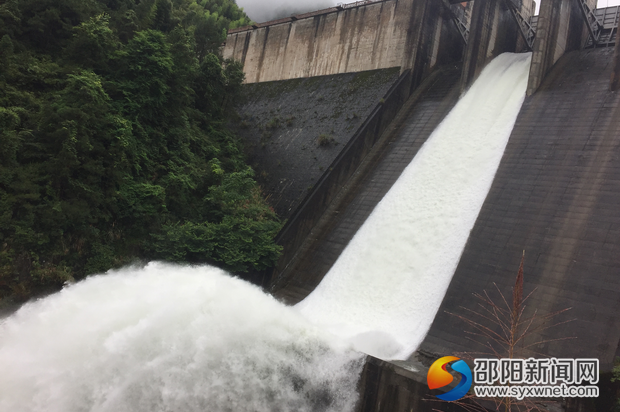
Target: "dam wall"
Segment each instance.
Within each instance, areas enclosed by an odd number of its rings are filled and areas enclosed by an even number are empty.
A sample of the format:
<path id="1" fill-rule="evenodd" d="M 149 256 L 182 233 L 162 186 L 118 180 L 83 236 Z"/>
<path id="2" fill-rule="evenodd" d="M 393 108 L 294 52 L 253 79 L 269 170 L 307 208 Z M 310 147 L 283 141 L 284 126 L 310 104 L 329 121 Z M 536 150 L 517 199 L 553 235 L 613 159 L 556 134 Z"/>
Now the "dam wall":
<path id="1" fill-rule="evenodd" d="M 385 100 L 388 92 L 400 77 L 398 68 L 323 76 L 309 78 L 247 84 L 243 86 L 242 98 L 235 107 L 240 117 L 229 125 L 245 144 L 248 162 L 256 172 L 256 178 L 270 204 L 282 219 L 290 219 L 299 206 L 321 178 L 329 169 L 338 155 L 354 136 L 360 127 L 376 108 L 382 106 L 381 99 Z"/>
<path id="2" fill-rule="evenodd" d="M 611 47 L 570 52 L 559 59 L 537 92 L 525 100 L 493 184 L 468 241 L 450 286 L 428 335 L 410 362 L 394 364 L 371 359 L 366 367 L 361 382 L 360 411 L 424 411 L 432 397 L 424 383 L 426 370 L 416 366 L 416 357 L 435 358 L 480 350 L 467 339 L 468 326 L 451 314 L 477 307 L 473 294 L 488 291 L 494 300 L 500 299 L 493 284 L 510 297 L 523 249 L 525 253 L 525 295 L 537 289 L 528 302 L 526 314 L 546 314 L 566 308 L 572 308 L 552 321 L 561 325 L 532 334 L 526 344 L 541 341 L 522 355 L 536 357 L 599 358 L 602 371 L 609 371 L 615 356 L 620 356 L 620 224 L 617 206 L 620 202 L 620 139 L 620 97 L 608 89 L 614 51 Z M 286 303 L 298 303 L 314 289 L 364 221 L 458 98 L 461 72 L 457 69 L 443 71 L 438 78 L 425 80 L 423 93 L 407 102 L 386 134 L 342 188 L 288 265 L 272 277 L 272 294 Z M 600 399 L 567 401 L 559 411 L 600 411 L 613 395 L 602 390 Z"/>
<path id="3" fill-rule="evenodd" d="M 294 16 L 287 18 L 229 31 L 223 53 L 224 57 L 242 61 L 247 83 L 310 77 L 397 67 L 401 67 L 401 72 L 415 67 L 419 78 L 437 65 L 461 59 L 463 43 L 453 23 L 444 11 L 444 6 L 441 2 L 432 0 L 417 1 L 407 0 L 381 0 L 372 2 L 361 2 Z"/>
<path id="4" fill-rule="evenodd" d="M 620 86 L 620 42 L 616 42 L 614 55 L 612 72 L 610 80 L 610 89 L 613 91 L 617 91 Z"/>
<path id="5" fill-rule="evenodd" d="M 433 326 L 418 353 L 432 358 L 480 349 L 467 340 L 467 327 L 451 314 L 476 305 L 472 295 L 487 290 L 495 300 L 494 283 L 506 295 L 510 295 L 523 249 L 525 253 L 525 295 L 536 289 L 525 314 L 546 313 L 572 308 L 553 320 L 562 325 L 531 334 L 530 341 L 539 342 L 524 352 L 526 356 L 582 357 L 600 359 L 602 372 L 610 369 L 614 356 L 620 356 L 620 260 L 620 223 L 617 212 L 620 176 L 617 165 L 620 154 L 620 100 L 609 88 L 620 71 L 613 48 L 582 50 L 590 34 L 578 1 L 543 0 L 537 26 L 527 97 L 512 134 L 496 178 L 475 225 Z M 528 45 L 504 1 L 475 1 L 467 46 L 455 46 L 456 34 L 443 7 L 443 24 L 425 23 L 422 16 L 435 14 L 437 6 L 418 1 L 411 9 L 409 34 L 405 38 L 409 47 L 399 56 L 404 76 L 399 81 L 399 103 L 389 105 L 389 120 L 370 119 L 364 126 L 370 137 L 359 134 L 356 149 L 341 152 L 330 169 L 297 208 L 277 241 L 286 247 L 282 258 L 270 276 L 269 290 L 279 299 L 293 305 L 306 297 L 321 281 L 354 234 L 466 88 L 494 56 L 505 51 L 524 51 Z M 423 410 L 424 371 L 412 372 L 407 365 L 396 365 L 375 360 L 368 363 L 362 379 L 362 411 Z M 302 55 L 304 71 L 285 70 L 287 42 L 279 53 L 265 59 L 271 46 L 268 33 L 264 33 L 261 42 L 251 43 L 253 32 L 285 24 L 292 29 L 301 20 L 292 18 L 282 22 L 229 33 L 229 40 L 244 36 L 242 51 L 227 43 L 243 63 L 250 83 L 263 82 L 263 76 L 282 78 L 312 76 L 315 59 L 328 59 L 314 37 L 311 54 Z M 305 18 L 319 23 L 330 15 L 335 19 L 347 10 L 329 10 Z M 602 408 L 577 402 L 563 410 L 598 411 Z M 458 50 L 463 54 L 462 67 L 440 67 L 439 62 L 453 62 Z M 280 58 L 280 63 L 265 71 L 264 63 Z M 441 43 L 454 45 L 441 58 Z M 349 70 L 334 62 L 329 70 Z M 435 42 L 438 33 L 452 41 Z M 341 62 L 337 52 L 331 59 Z"/>
<path id="6" fill-rule="evenodd" d="M 277 278 L 281 278 L 298 252 L 302 245 L 310 235 L 337 195 L 352 176 L 366 157 L 374 148 L 397 115 L 403 104 L 409 97 L 410 81 L 409 70 L 401 75 L 399 79 L 388 92 L 382 101 L 365 120 L 319 180 L 314 188 L 305 198 L 280 232 L 276 238 L 277 243 L 286 246 L 270 276 L 272 282 Z"/>
<path id="7" fill-rule="evenodd" d="M 461 412 L 466 410 L 477 411 L 498 411 L 496 401 L 488 399 L 462 399 L 457 403 L 441 401 L 434 396 L 442 393 L 445 389 L 428 390 L 427 375 L 430 366 L 437 358 L 420 355 L 408 362 L 396 361 L 389 362 L 368 356 L 358 384 L 360 395 L 355 412 Z M 543 411 L 554 412 L 598 412 L 613 411 L 620 388 L 620 383 L 610 383 L 610 373 L 602 374 L 598 385 L 600 396 L 596 398 L 537 399 L 536 405 Z"/>
<path id="8" fill-rule="evenodd" d="M 360 391 L 362 395 L 358 401 L 356 412 L 435 412 L 439 410 L 443 412 L 463 412 L 463 407 L 438 400 L 430 395 L 426 380 L 426 375 L 430 365 L 416 361 L 405 365 L 383 361 L 368 355 L 359 384 Z"/>

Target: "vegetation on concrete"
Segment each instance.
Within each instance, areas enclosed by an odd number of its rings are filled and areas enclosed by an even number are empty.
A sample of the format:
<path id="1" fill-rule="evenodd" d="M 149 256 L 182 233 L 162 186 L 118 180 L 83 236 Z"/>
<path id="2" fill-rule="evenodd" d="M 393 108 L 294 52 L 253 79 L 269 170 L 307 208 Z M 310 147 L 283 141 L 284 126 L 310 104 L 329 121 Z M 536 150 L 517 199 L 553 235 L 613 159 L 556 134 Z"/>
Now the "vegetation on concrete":
<path id="1" fill-rule="evenodd" d="M 612 371 L 612 375 L 611 380 L 612 383 L 620 383 L 620 357 L 616 357 Z M 620 390 L 617 390 L 616 395 L 616 401 L 614 407 L 614 412 L 620 412 Z"/>
<path id="2" fill-rule="evenodd" d="M 265 128 L 268 130 L 273 130 L 279 128 L 281 125 L 281 121 L 279 117 L 273 117 L 265 126 Z"/>
<path id="3" fill-rule="evenodd" d="M 321 134 L 317 139 L 317 144 L 321 147 L 325 147 L 337 144 L 337 143 L 333 136 L 326 134 Z"/>
<path id="4" fill-rule="evenodd" d="M 526 303 L 535 290 L 524 296 L 524 252 L 512 292 L 512 299 L 506 297 L 495 284 L 500 299 L 493 300 L 487 291 L 473 296 L 478 300 L 477 309 L 462 308 L 461 313 L 449 313 L 469 326 L 470 330 L 466 332 L 471 341 L 480 345 L 484 348 L 482 352 L 469 352 L 457 354 L 465 359 L 472 360 L 477 357 L 514 358 L 526 357 L 526 351 L 536 346 L 552 341 L 571 339 L 573 337 L 566 337 L 554 339 L 530 339 L 534 336 L 550 328 L 555 327 L 570 321 L 554 321 L 556 317 L 571 309 L 567 308 L 545 314 L 538 314 L 535 309 L 531 316 L 525 316 Z M 545 406 L 528 398 L 520 400 L 508 397 L 487 399 L 495 403 L 495 410 L 505 412 L 544 412 L 548 410 Z M 460 406 L 465 410 L 483 412 L 488 410 L 479 403 L 477 398 L 471 391 L 465 398 L 450 403 Z"/>
<path id="5" fill-rule="evenodd" d="M 14 296 L 27 297 L 41 287 L 52 287 L 138 259 L 159 259 L 188 262 L 214 262 L 236 272 L 272 266 L 280 251 L 272 240 L 282 224 L 266 203 L 242 154 L 242 144 L 224 125 L 227 113 L 239 93 L 244 76 L 239 63 L 222 61 L 217 52 L 228 29 L 251 22 L 233 0 L 8 0 L 0 3 L 0 210 L 0 297 Z"/>

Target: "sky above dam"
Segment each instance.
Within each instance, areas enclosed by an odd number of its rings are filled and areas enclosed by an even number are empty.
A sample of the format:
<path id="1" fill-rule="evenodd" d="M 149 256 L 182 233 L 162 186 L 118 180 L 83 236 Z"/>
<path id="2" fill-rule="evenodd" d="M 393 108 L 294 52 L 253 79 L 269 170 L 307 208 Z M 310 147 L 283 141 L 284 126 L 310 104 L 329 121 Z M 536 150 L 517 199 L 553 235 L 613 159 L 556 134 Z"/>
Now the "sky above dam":
<path id="1" fill-rule="evenodd" d="M 597 8 L 606 7 L 611 6 L 620 5 L 620 0 L 599 0 L 597 6 Z"/>
<path id="2" fill-rule="evenodd" d="M 251 19 L 257 22 L 263 22 L 303 12 L 317 10 L 333 6 L 343 1 L 327 0 L 237 0 L 237 4 L 244 9 Z M 620 5 L 620 0 L 599 0 L 597 8 Z M 539 8 L 540 1 L 537 1 L 537 12 Z M 351 1 L 344 1 L 345 4 Z"/>
<path id="3" fill-rule="evenodd" d="M 601 8 L 613 6 L 620 5 L 620 0 L 598 0 L 597 4 L 597 8 Z M 536 11 L 538 12 L 540 7 L 540 1 L 541 0 L 537 1 Z"/>
<path id="4" fill-rule="evenodd" d="M 339 3 L 332 0 L 243 0 L 237 0 L 238 6 L 242 7 L 251 19 L 257 22 L 263 22 L 296 14 L 331 7 Z"/>

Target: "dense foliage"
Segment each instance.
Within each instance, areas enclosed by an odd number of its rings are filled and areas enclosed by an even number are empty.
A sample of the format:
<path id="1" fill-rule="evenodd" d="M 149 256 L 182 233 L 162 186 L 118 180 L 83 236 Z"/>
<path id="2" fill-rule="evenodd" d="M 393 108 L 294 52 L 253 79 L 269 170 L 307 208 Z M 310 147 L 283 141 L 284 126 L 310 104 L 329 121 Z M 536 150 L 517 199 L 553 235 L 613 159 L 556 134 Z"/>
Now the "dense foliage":
<path id="1" fill-rule="evenodd" d="M 189 262 L 215 262 L 235 272 L 272 266 L 280 250 L 272 240 L 281 225 L 262 197 L 251 170 L 244 161 L 240 143 L 225 127 L 225 116 L 244 79 L 239 64 L 223 61 L 217 54 L 228 28 L 250 23 L 246 15 L 230 0 L 7 0 L 0 3 L 0 295 L 27 294 L 40 285 L 57 285 L 137 259 L 161 259 Z"/>
<path id="2" fill-rule="evenodd" d="M 614 362 L 614 366 L 612 370 L 612 374 L 611 381 L 612 383 L 617 382 L 615 383 L 620 383 L 620 357 L 616 357 Z M 616 390 L 616 396 L 615 403 L 613 411 L 616 412 L 620 412 L 620 388 Z"/>

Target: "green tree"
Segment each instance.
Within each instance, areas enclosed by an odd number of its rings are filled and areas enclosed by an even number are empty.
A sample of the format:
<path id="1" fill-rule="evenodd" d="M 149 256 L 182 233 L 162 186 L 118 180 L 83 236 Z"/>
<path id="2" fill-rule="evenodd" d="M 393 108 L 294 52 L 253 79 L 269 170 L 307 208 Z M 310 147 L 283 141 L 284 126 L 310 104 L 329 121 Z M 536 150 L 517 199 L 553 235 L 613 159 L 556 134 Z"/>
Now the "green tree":
<path id="1" fill-rule="evenodd" d="M 108 61 L 114 57 L 114 53 L 119 49 L 120 45 L 115 35 L 109 25 L 110 17 L 106 14 L 99 14 L 74 28 L 74 35 L 73 39 L 69 44 L 66 50 L 67 59 L 80 66 L 95 69 L 102 72 L 107 70 Z"/>
<path id="2" fill-rule="evenodd" d="M 616 357 L 614 361 L 614 366 L 612 370 L 612 376 L 611 381 L 612 383 L 616 382 L 620 382 L 620 357 Z M 616 391 L 616 402 L 614 408 L 614 412 L 620 412 L 620 389 Z"/>
<path id="3" fill-rule="evenodd" d="M 0 215 L 0 296 L 26 296 L 43 286 L 57 286 L 70 279 L 105 270 L 135 259 L 163 259 L 196 263 L 211 262 L 239 272 L 270 267 L 277 258 L 280 249 L 272 240 L 282 224 L 261 194 L 252 171 L 245 162 L 240 141 L 224 126 L 226 117 L 241 88 L 243 73 L 238 62 L 224 62 L 217 53 L 227 28 L 250 21 L 232 0 L 9 0 L 0 5 Z"/>

